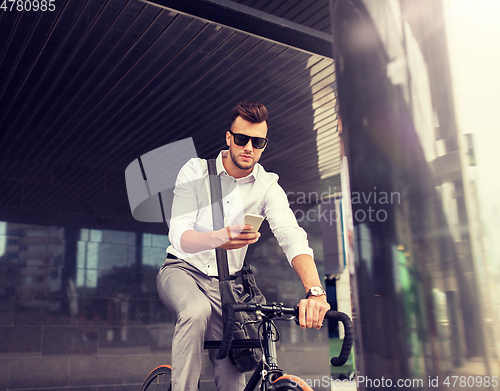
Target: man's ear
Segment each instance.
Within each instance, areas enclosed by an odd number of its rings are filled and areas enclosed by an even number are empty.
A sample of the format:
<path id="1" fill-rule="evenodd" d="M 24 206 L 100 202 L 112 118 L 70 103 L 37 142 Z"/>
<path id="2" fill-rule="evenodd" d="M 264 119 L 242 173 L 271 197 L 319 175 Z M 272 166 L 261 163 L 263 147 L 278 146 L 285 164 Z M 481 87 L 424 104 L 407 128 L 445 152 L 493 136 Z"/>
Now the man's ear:
<path id="1" fill-rule="evenodd" d="M 226 142 L 227 146 L 230 146 L 231 133 L 228 130 L 226 133 Z"/>

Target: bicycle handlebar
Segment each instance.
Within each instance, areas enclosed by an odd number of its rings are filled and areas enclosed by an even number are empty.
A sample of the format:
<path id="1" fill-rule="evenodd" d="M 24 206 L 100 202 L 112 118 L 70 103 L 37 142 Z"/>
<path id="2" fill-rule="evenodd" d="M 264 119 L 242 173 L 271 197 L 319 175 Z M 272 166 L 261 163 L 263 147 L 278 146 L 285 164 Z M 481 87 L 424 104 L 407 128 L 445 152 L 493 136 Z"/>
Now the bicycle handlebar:
<path id="1" fill-rule="evenodd" d="M 220 348 L 216 353 L 216 359 L 224 359 L 227 355 L 229 351 L 233 337 L 235 321 L 235 311 L 242 311 L 251 312 L 260 311 L 266 315 L 281 316 L 286 314 L 293 315 L 298 319 L 298 307 L 291 308 L 289 307 L 284 307 L 280 304 L 266 305 L 249 304 L 227 303 L 223 307 L 224 316 L 223 335 Z M 341 366 L 346 363 L 350 353 L 353 342 L 353 335 L 352 322 L 347 314 L 329 309 L 324 318 L 341 321 L 343 323 L 345 331 L 345 336 L 342 345 L 341 351 L 338 357 L 331 358 L 331 364 L 334 366 Z"/>

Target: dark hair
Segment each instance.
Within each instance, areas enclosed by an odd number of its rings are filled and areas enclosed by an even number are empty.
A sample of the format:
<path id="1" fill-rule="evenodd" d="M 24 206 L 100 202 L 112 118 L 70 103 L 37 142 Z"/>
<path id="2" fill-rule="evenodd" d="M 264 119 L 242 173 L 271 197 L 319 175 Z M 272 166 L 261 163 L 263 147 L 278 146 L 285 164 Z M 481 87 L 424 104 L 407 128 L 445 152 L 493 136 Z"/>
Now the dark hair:
<path id="1" fill-rule="evenodd" d="M 231 126 L 238 116 L 240 116 L 245 120 L 252 123 L 258 123 L 267 122 L 268 115 L 268 111 L 263 104 L 251 101 L 249 101 L 240 103 L 233 109 L 232 113 Z"/>

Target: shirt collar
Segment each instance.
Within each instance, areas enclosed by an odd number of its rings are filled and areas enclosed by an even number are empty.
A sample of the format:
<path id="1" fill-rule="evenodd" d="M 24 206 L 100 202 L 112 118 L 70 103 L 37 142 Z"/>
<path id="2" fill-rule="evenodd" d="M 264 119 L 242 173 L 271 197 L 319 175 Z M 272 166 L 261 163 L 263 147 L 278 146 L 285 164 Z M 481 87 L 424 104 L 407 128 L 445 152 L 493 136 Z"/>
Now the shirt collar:
<path id="1" fill-rule="evenodd" d="M 229 158 L 229 151 L 227 150 L 221 150 L 216 160 L 216 164 L 217 174 L 219 175 L 223 174 L 229 176 L 224 167 L 222 159 L 225 158 Z M 260 170 L 260 164 L 258 163 L 256 164 L 255 164 L 254 168 L 250 174 L 242 178 L 239 179 L 243 180 L 248 179 L 256 180 L 259 172 Z"/>

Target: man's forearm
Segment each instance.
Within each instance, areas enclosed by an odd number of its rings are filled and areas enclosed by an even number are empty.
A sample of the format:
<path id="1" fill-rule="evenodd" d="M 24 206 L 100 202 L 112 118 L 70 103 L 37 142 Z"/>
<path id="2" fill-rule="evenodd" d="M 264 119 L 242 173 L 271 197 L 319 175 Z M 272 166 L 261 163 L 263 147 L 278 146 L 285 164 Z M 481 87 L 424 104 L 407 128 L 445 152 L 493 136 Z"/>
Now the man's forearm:
<path id="1" fill-rule="evenodd" d="M 297 274 L 301 280 L 303 285 L 306 292 L 313 286 L 322 286 L 319 276 L 315 263 L 313 259 L 310 255 L 306 254 L 300 254 L 302 255 L 295 256 L 292 261 L 292 265 Z"/>
<path id="2" fill-rule="evenodd" d="M 201 233 L 193 230 L 186 230 L 181 236 L 180 243 L 183 252 L 190 253 L 195 253 L 203 251 L 215 249 L 220 247 L 226 250 L 231 250 L 238 249 L 257 242 L 260 236 L 261 236 L 259 232 L 243 232 L 253 229 L 254 226 L 242 224 L 240 225 L 229 226 L 217 231 Z"/>
<path id="3" fill-rule="evenodd" d="M 194 230 L 187 230 L 182 234 L 180 242 L 181 243 L 182 251 L 188 253 L 195 253 L 203 251 L 215 249 L 219 246 L 224 243 L 224 239 L 219 236 L 221 236 L 219 231 L 201 233 Z"/>

